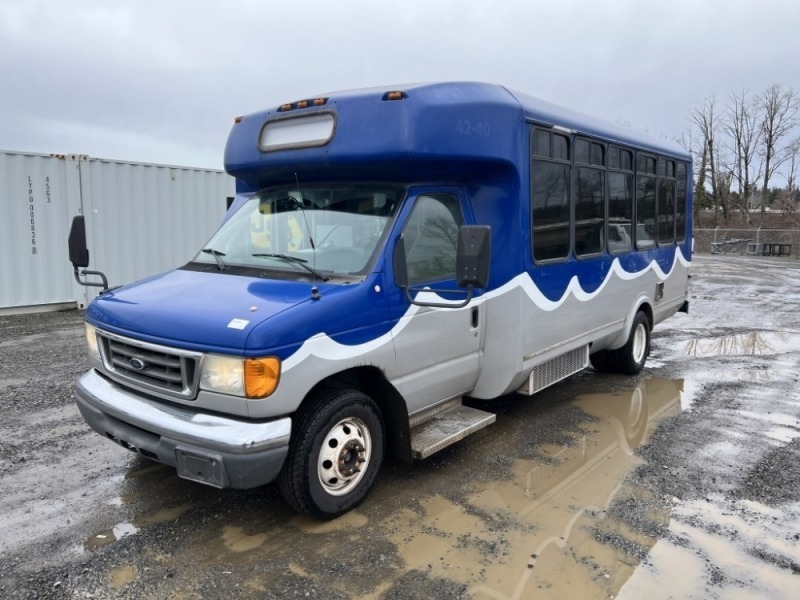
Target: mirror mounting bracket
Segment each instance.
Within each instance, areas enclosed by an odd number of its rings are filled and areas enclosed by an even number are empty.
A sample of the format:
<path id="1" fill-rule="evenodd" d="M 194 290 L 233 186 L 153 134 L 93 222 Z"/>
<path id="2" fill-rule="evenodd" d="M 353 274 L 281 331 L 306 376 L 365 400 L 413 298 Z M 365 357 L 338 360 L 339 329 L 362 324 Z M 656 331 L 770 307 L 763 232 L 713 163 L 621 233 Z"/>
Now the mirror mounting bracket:
<path id="1" fill-rule="evenodd" d="M 423 307 L 444 308 L 456 309 L 465 307 L 471 300 L 473 296 L 473 288 L 470 284 L 465 291 L 466 295 L 464 300 L 458 303 L 430 302 L 424 302 L 418 301 L 412 297 L 411 292 L 429 292 L 441 294 L 444 293 L 450 294 L 459 293 L 459 290 L 440 290 L 428 288 L 416 288 L 404 287 L 405 297 L 411 304 Z"/>
<path id="2" fill-rule="evenodd" d="M 104 292 L 108 290 L 108 282 L 104 273 L 97 271 L 85 269 L 81 270 L 76 266 L 73 270 L 75 280 L 81 285 L 88 287 L 101 287 Z M 90 275 L 95 275 L 101 277 L 101 282 L 94 282 L 81 279 L 81 277 L 85 277 Z"/>

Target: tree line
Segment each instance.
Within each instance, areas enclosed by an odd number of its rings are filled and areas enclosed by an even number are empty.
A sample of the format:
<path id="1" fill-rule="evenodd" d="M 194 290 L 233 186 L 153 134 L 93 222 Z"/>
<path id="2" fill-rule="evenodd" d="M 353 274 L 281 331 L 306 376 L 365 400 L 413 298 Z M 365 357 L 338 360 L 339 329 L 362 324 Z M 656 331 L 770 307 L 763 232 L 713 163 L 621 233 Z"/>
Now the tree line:
<path id="1" fill-rule="evenodd" d="M 721 217 L 726 224 L 731 214 L 738 214 L 742 224 L 751 225 L 756 216 L 763 225 L 768 207 L 783 214 L 795 213 L 800 194 L 798 190 L 798 178 L 800 167 L 800 96 L 792 88 L 773 83 L 760 93 L 754 94 L 745 89 L 731 92 L 722 104 L 713 96 L 709 97 L 690 114 L 691 127 L 680 142 L 693 154 L 695 163 L 694 215 L 697 222 L 698 210 L 713 209 L 715 225 Z M 785 187 L 776 186 L 780 182 L 785 182 Z"/>

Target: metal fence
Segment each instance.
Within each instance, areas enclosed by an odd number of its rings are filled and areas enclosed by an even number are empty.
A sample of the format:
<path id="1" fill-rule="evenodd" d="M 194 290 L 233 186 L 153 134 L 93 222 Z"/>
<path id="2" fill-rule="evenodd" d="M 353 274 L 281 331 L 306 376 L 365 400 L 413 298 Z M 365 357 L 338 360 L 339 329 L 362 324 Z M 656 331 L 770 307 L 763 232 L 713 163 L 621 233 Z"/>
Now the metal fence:
<path id="1" fill-rule="evenodd" d="M 764 228 L 732 229 L 718 227 L 711 229 L 694 229 L 694 252 L 700 253 L 748 255 L 767 256 L 800 256 L 800 229 L 768 229 Z"/>

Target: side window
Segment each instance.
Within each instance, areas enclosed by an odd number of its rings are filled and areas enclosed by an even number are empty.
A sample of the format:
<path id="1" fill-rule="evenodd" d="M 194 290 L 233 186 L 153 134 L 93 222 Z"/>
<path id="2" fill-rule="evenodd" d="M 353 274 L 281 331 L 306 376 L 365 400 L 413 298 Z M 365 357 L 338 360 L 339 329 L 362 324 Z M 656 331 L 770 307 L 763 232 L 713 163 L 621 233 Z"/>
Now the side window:
<path id="1" fill-rule="evenodd" d="M 631 150 L 611 146 L 609 150 L 609 163 L 608 184 L 609 196 L 608 219 L 608 250 L 613 253 L 631 250 L 632 224 L 634 193 L 634 181 Z"/>
<path id="2" fill-rule="evenodd" d="M 636 214 L 635 241 L 637 249 L 647 249 L 655 246 L 656 223 L 656 188 L 657 182 L 655 157 L 639 154 L 637 160 L 636 191 Z"/>
<path id="3" fill-rule="evenodd" d="M 531 192 L 533 243 L 533 256 L 535 261 L 540 261 L 567 258 L 570 252 L 570 199 L 571 161 L 569 139 L 564 135 L 544 130 L 534 129 L 532 139 Z"/>
<path id="4" fill-rule="evenodd" d="M 575 156 L 576 170 L 574 196 L 574 232 L 575 254 L 581 256 L 601 253 L 604 248 L 605 204 L 605 191 L 604 148 L 601 144 L 578 138 L 575 142 Z M 581 166 L 580 163 L 593 166 Z"/>
<path id="5" fill-rule="evenodd" d="M 687 203 L 687 167 L 685 163 L 677 163 L 676 178 L 676 238 L 678 242 L 683 242 L 686 237 Z"/>
<path id="6" fill-rule="evenodd" d="M 668 245 L 673 243 L 675 239 L 675 162 L 663 158 L 659 158 L 658 163 L 658 193 L 657 206 L 658 221 L 657 234 L 659 245 Z"/>
<path id="7" fill-rule="evenodd" d="M 458 230 L 462 222 L 458 200 L 453 196 L 445 195 L 418 196 L 403 232 L 409 283 L 416 284 L 455 276 Z"/>

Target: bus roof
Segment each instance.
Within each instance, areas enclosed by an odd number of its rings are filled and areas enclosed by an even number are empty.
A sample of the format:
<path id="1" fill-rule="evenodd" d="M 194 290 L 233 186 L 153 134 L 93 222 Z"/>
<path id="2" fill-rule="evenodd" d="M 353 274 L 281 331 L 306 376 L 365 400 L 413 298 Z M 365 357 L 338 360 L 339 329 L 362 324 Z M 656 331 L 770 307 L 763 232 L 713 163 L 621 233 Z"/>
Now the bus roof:
<path id="1" fill-rule="evenodd" d="M 519 171 L 529 161 L 529 145 L 526 122 L 548 127 L 556 127 L 645 150 L 688 160 L 689 154 L 675 143 L 645 135 L 494 84 L 454 82 L 405 85 L 335 92 L 315 96 L 238 118 L 231 131 L 225 151 L 225 169 L 238 180 L 240 191 L 296 181 L 361 179 L 415 181 L 433 178 L 458 181 L 501 170 Z"/>

